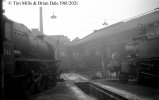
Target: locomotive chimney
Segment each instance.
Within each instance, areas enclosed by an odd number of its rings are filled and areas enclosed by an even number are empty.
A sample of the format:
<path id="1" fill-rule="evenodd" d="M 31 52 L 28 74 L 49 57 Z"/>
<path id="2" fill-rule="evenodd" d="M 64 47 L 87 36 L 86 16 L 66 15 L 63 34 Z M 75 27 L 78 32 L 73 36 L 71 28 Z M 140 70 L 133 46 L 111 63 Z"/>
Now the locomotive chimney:
<path id="1" fill-rule="evenodd" d="M 43 20 L 42 11 L 42 7 L 40 7 L 40 31 L 43 35 Z"/>

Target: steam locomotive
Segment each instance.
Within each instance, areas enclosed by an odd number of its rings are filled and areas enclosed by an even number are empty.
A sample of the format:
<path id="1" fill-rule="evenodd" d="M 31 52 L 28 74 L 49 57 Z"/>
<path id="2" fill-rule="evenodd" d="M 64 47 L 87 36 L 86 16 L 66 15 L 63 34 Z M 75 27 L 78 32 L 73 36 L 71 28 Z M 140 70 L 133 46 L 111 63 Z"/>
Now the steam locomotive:
<path id="1" fill-rule="evenodd" d="M 158 8 L 127 20 L 122 21 L 99 30 L 95 30 L 94 32 L 77 42 L 72 46 L 70 50 L 72 50 L 72 57 L 75 59 L 72 61 L 77 63 L 72 66 L 77 66 L 77 68 L 83 68 L 91 70 L 101 70 L 105 72 L 116 72 L 121 82 L 125 83 L 130 79 L 134 79 L 140 82 L 144 82 L 144 80 L 158 80 L 159 78 L 159 43 L 159 10 Z"/>
<path id="2" fill-rule="evenodd" d="M 31 95 L 39 93 L 43 91 L 49 87 L 51 85 L 56 85 L 58 73 L 57 62 L 54 55 L 54 50 L 52 46 L 47 42 L 45 41 L 43 36 L 41 35 L 36 36 L 36 35 L 29 30 L 25 25 L 15 22 L 9 19 L 5 16 L 3 16 L 4 27 L 5 29 L 3 45 L 3 82 L 4 88 L 5 100 L 8 100 L 19 97 L 19 99 L 24 100 L 24 98 L 20 98 L 20 96 L 22 97 L 27 94 Z"/>

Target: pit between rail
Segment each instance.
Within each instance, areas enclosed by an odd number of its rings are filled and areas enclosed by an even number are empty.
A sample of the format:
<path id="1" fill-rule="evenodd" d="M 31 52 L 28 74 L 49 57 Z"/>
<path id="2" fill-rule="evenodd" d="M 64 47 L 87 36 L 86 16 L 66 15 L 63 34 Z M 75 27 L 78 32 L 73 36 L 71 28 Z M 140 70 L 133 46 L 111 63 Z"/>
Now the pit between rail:
<path id="1" fill-rule="evenodd" d="M 94 100 L 124 100 L 126 100 L 122 98 L 120 99 L 118 98 L 120 97 L 118 97 L 112 93 L 111 93 L 107 91 L 107 92 L 103 89 L 99 87 L 89 83 L 90 82 L 86 82 L 82 83 L 73 83 L 86 94 Z"/>

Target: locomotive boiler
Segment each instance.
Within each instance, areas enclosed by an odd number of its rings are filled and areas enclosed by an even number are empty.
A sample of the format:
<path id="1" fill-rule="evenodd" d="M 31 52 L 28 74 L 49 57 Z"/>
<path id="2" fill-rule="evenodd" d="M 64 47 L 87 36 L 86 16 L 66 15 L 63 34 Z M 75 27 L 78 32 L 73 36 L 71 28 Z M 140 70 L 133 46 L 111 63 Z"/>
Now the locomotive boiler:
<path id="1" fill-rule="evenodd" d="M 18 94 L 20 97 L 20 90 L 25 91 L 31 95 L 36 94 L 43 91 L 51 85 L 56 85 L 56 81 L 58 73 L 57 72 L 58 69 L 56 63 L 57 61 L 55 60 L 53 47 L 46 41 L 44 40 L 42 35 L 37 36 L 33 33 L 24 25 L 13 21 L 4 16 L 3 15 L 3 20 L 5 28 L 4 39 L 3 43 L 4 47 L 3 52 L 3 62 L 4 70 L 3 74 L 4 78 L 4 86 L 5 96 L 6 100 L 8 100 L 14 97 Z M 20 89 L 19 91 L 16 89 Z M 15 94 L 13 93 L 18 92 Z"/>

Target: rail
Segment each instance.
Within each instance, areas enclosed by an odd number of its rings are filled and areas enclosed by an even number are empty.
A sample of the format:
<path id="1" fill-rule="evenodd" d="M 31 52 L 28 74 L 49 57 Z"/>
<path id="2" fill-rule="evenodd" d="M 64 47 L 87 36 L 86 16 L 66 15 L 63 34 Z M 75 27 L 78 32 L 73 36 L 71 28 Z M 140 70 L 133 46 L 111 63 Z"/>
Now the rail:
<path id="1" fill-rule="evenodd" d="M 89 97 L 90 93 L 88 93 L 88 91 L 93 92 L 91 96 L 95 96 L 93 95 L 97 96 L 98 94 L 98 97 L 94 97 L 98 100 L 106 100 L 104 99 L 113 100 L 139 100 L 139 99 L 128 97 L 121 94 L 110 89 L 107 89 L 98 84 L 95 83 L 85 79 L 86 78 L 83 78 L 78 75 L 73 75 L 78 78 L 81 82 L 75 82 L 72 80 L 68 79 L 69 76 L 65 77 L 67 76 L 64 76 L 64 79 L 71 84 L 79 88 L 81 88 L 81 92 L 82 90 L 85 94 L 85 90 L 86 88 L 90 90 L 86 90 L 86 94 L 87 94 L 87 92 Z"/>

